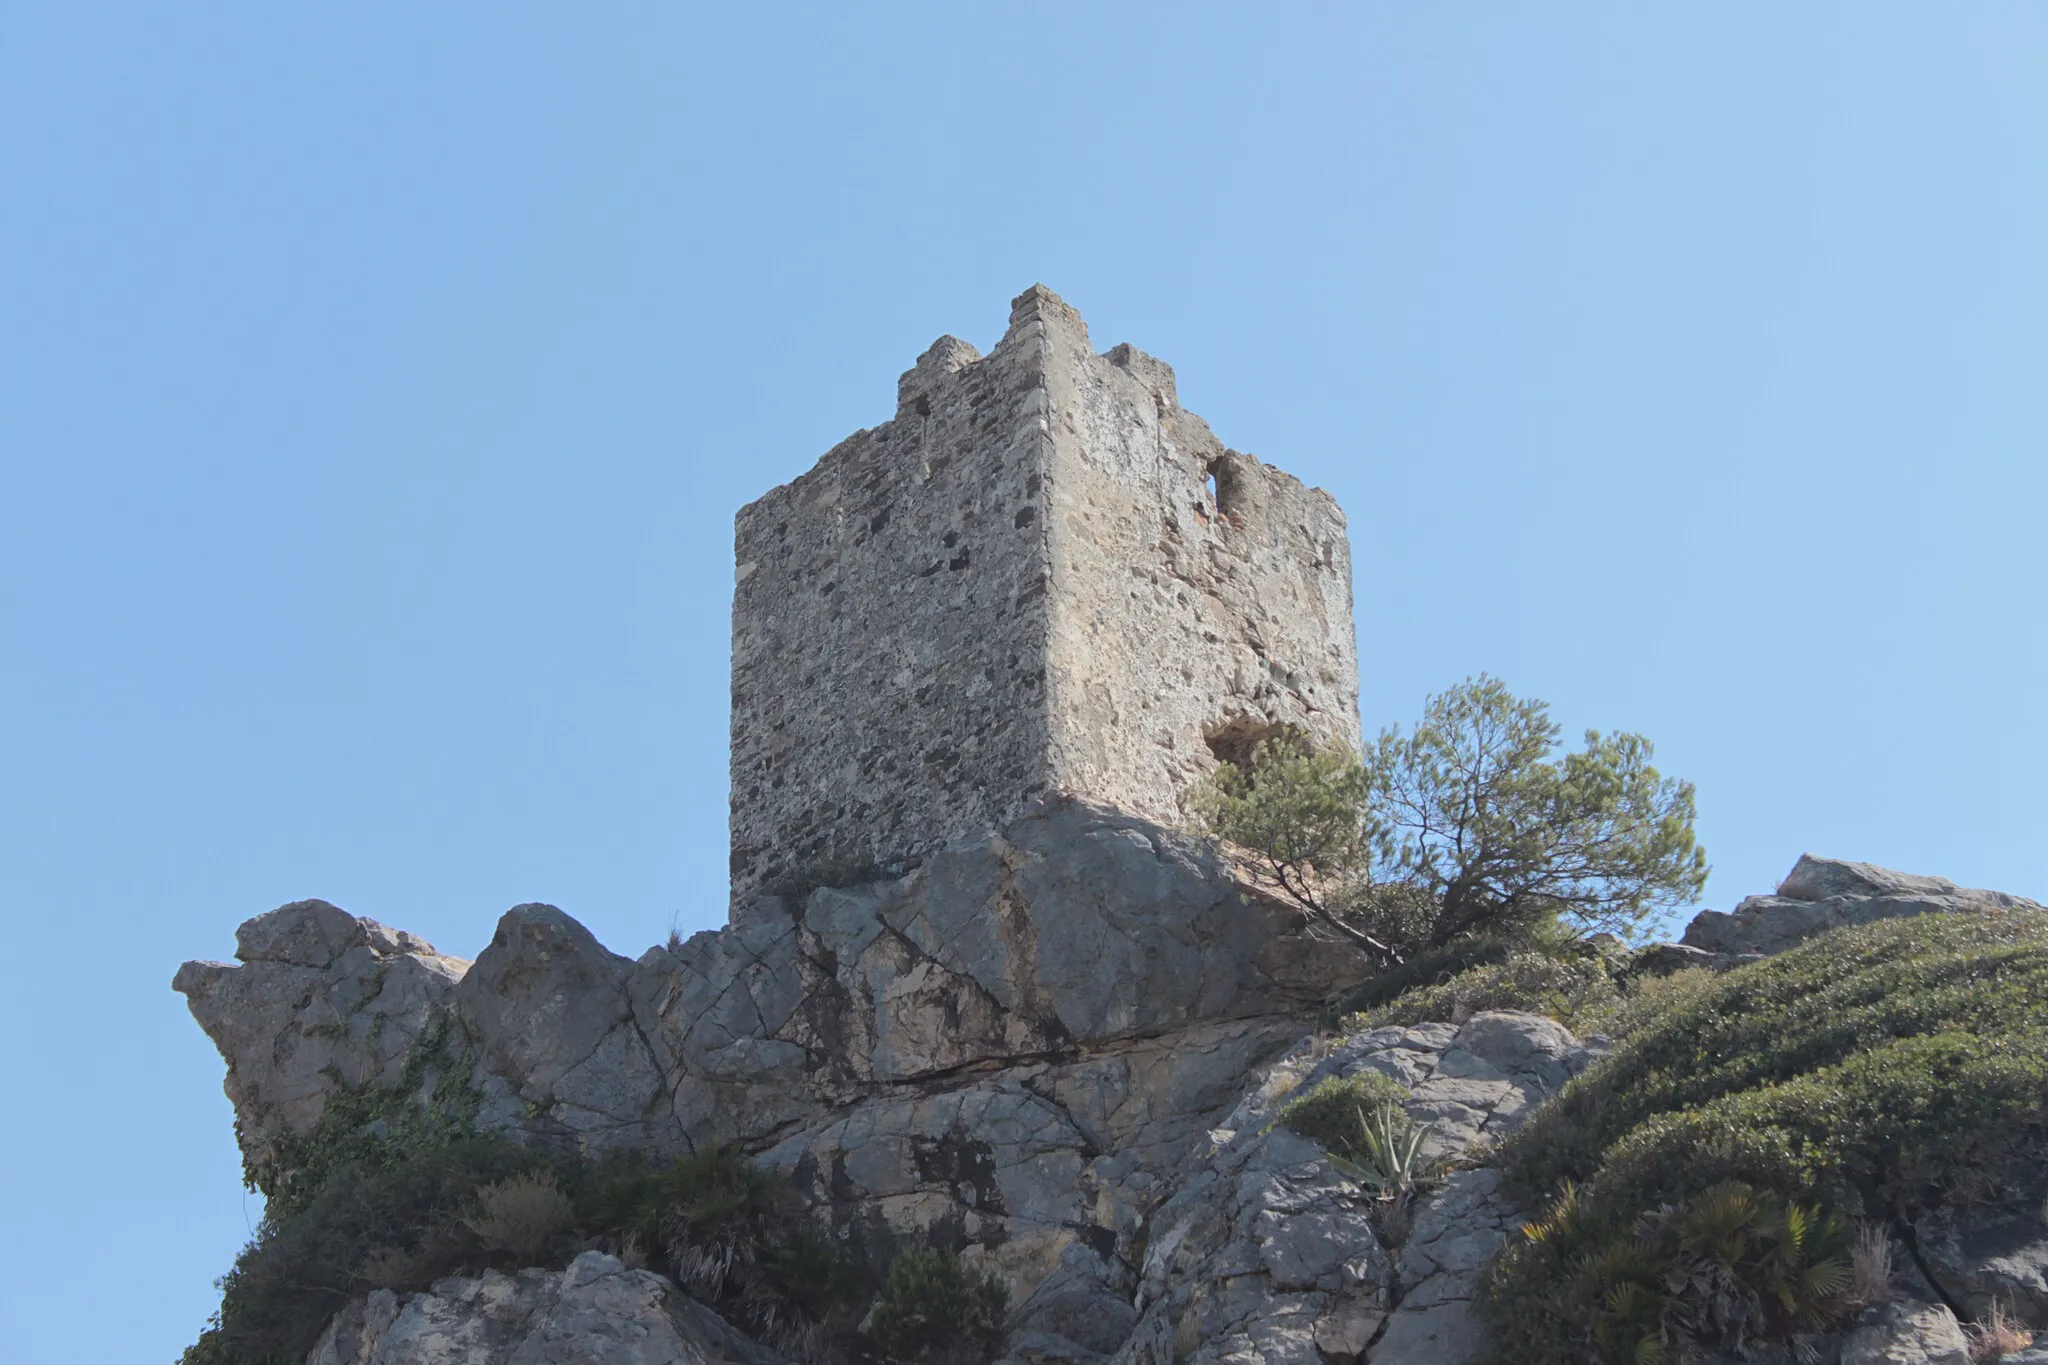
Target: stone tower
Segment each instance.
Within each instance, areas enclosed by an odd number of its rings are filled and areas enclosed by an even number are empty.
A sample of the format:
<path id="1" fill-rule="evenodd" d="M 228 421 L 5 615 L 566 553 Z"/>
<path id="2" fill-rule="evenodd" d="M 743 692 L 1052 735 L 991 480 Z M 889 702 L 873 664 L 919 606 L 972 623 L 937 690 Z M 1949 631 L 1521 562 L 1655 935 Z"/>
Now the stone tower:
<path id="1" fill-rule="evenodd" d="M 895 419 L 842 441 L 805 474 L 742 509 L 736 518 L 731 787 L 732 895 L 736 907 L 758 894 L 903 869 L 951 841 L 1005 825 L 1048 796 L 1069 795 L 1169 825 L 1181 823 L 1185 793 L 1213 765 L 1281 726 L 1298 726 L 1318 742 L 1360 743 L 1346 519 L 1332 497 L 1219 442 L 1201 418 L 1179 407 L 1172 368 L 1126 344 L 1096 355 L 1081 317 L 1048 289 L 1033 286 L 1013 303 L 1008 331 L 986 358 L 955 337 L 941 337 L 899 381 Z"/>

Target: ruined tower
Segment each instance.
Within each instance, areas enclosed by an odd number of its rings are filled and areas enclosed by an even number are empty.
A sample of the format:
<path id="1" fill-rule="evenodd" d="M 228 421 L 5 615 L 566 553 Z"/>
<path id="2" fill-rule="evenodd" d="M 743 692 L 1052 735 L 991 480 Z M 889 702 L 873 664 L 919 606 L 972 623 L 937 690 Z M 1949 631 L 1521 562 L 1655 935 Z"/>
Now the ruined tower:
<path id="1" fill-rule="evenodd" d="M 1181 823 L 1183 797 L 1204 772 L 1280 726 L 1298 726 L 1318 742 L 1360 743 L 1346 520 L 1332 497 L 1219 442 L 1201 418 L 1179 407 L 1171 367 L 1125 344 L 1097 355 L 1080 315 L 1040 285 L 1013 302 L 1009 330 L 986 358 L 955 337 L 941 337 L 900 380 L 895 418 L 840 442 L 807 473 L 743 508 L 737 516 L 732 682 L 731 871 L 735 906 L 760 893 L 904 868 L 953 840 L 1003 826 L 1049 795 L 1071 795 L 1166 824 Z"/>

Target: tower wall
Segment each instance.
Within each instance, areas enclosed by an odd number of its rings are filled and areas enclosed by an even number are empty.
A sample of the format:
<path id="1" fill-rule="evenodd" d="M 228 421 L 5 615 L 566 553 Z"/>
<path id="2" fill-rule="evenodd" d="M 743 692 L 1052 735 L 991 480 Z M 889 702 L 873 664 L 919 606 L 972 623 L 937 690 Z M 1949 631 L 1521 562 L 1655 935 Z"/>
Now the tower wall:
<path id="1" fill-rule="evenodd" d="M 1047 308 L 1057 360 L 1047 365 L 1053 445 L 1049 483 L 1053 589 L 1047 684 L 1056 782 L 1062 789 L 1161 823 L 1179 823 L 1185 792 L 1223 757 L 1242 757 L 1253 743 L 1285 726 L 1305 732 L 1315 744 L 1360 747 L 1357 673 L 1347 522 L 1333 497 L 1218 441 L 1202 418 L 1179 407 L 1172 368 L 1126 344 L 1096 355 L 1079 316 L 1054 299 Z"/>
<path id="2" fill-rule="evenodd" d="M 1070 794 L 1164 823 L 1178 822 L 1185 791 L 1217 762 L 1284 724 L 1355 747 L 1359 741 L 1348 549 L 1343 515 L 1329 496 L 1218 442 L 1200 418 L 1179 408 L 1171 368 L 1125 345 L 1097 356 L 1078 313 L 1037 286 L 1014 301 L 1009 331 L 986 359 L 955 338 L 941 338 L 900 381 L 896 418 L 839 444 L 808 473 L 741 510 L 736 525 L 732 737 L 732 886 L 735 906 L 758 894 L 903 868 L 949 842 L 1006 824 L 1051 793 Z"/>
<path id="3" fill-rule="evenodd" d="M 986 359 L 953 337 L 941 338 L 900 381 L 897 417 L 840 443 L 807 473 L 742 509 L 737 518 L 732 691 L 731 879 L 735 906 L 762 890 L 853 878 L 917 858 L 963 832 L 1007 823 L 1051 785 L 1044 688 L 1049 557 L 1042 499 L 1047 453 L 1044 387 L 1028 329 L 1013 329 Z"/>

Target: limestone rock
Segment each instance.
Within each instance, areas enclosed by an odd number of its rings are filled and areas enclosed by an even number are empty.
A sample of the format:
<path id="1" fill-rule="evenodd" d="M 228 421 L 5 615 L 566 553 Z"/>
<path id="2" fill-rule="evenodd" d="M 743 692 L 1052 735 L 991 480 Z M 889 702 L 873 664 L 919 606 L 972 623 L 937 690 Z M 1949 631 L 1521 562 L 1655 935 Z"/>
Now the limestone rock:
<path id="1" fill-rule="evenodd" d="M 260 1162 L 278 1135 L 310 1133 L 336 1089 L 395 1085 L 402 1077 L 414 1047 L 446 1022 L 456 988 L 471 964 L 439 953 L 418 937 L 351 915 L 324 901 L 308 900 L 286 905 L 246 922 L 237 933 L 237 963 L 186 962 L 172 982 L 229 1065 L 224 1089 L 236 1108 L 238 1135 L 246 1151 Z"/>
<path id="2" fill-rule="evenodd" d="M 1378 1071 L 1410 1088 L 1409 1115 L 1431 1127 L 1424 1149 L 1439 1159 L 1459 1154 L 1516 1128 L 1534 1105 L 1549 1097 L 1606 1052 L 1604 1039 L 1579 1039 L 1548 1017 L 1510 1012 L 1483 1012 L 1460 1026 L 1440 1023 L 1367 1029 L 1322 1048 L 1305 1046 L 1278 1063 L 1268 1073 L 1269 1094 L 1254 1093 L 1223 1124 L 1229 1136 L 1271 1122 L 1281 1102 L 1295 1089 L 1307 1090 L 1328 1078 Z"/>
<path id="3" fill-rule="evenodd" d="M 634 964 L 605 950 L 583 926 L 553 906 L 527 903 L 505 913 L 494 936 L 454 994 L 463 1022 L 476 1045 L 482 1085 L 497 1079 L 520 1106 L 498 1105 L 485 1118 L 490 1127 L 520 1127 L 530 1115 L 577 1136 L 586 1151 L 617 1145 L 645 1146 L 671 1135 L 668 1088 L 634 1019 L 628 987 Z"/>
<path id="4" fill-rule="evenodd" d="M 2039 1208 L 1990 1206 L 1939 1210 L 1916 1224 L 1916 1241 L 1943 1289 L 1980 1321 L 1988 1320 L 1995 1302 L 2014 1314 L 2022 1322 L 2036 1328 L 2048 1328 L 2048 1224 Z"/>
<path id="5" fill-rule="evenodd" d="M 1465 1023 L 1367 1030 L 1329 1044 L 1306 1042 L 1254 1078 L 1243 1100 L 1213 1133 L 1214 1152 L 1151 1217 L 1138 1295 L 1140 1318 L 1116 1365 L 1166 1365 L 1170 1362 L 1325 1362 L 1370 1347 L 1370 1358 L 1452 1365 L 1475 1354 L 1480 1338 L 1466 1308 L 1477 1273 L 1524 1215 L 1501 1194 L 1496 1171 L 1460 1170 L 1418 1201 L 1402 1244 L 1389 1248 L 1368 1198 L 1331 1168 L 1320 1146 L 1271 1122 L 1288 1096 L 1327 1077 L 1377 1070 L 1411 1087 L 1410 1115 L 1433 1126 L 1431 1144 L 1439 1156 L 1459 1155 L 1519 1124 L 1528 1111 L 1600 1055 L 1601 1048 L 1538 1016 L 1493 1011 Z"/>
<path id="6" fill-rule="evenodd" d="M 512 1275 L 490 1270 L 479 1277 L 439 1280 L 429 1292 L 401 1295 L 381 1289 L 338 1314 L 307 1359 L 307 1365 L 785 1365 L 782 1357 L 754 1342 L 662 1278 L 644 1270 L 627 1270 L 618 1260 L 598 1252 L 584 1252 L 565 1271 L 524 1270 Z"/>
<path id="7" fill-rule="evenodd" d="M 1100 1365 L 1106 1357 L 1058 1334 L 1033 1330 L 1012 1337 L 1005 1352 L 996 1365 Z"/>
<path id="8" fill-rule="evenodd" d="M 1704 911 L 1693 920 L 1683 935 L 1683 944 L 1714 954 L 1774 954 L 1834 928 L 1936 912 L 1974 912 L 2043 908 L 2036 902 L 2002 892 L 1961 888 L 1947 879 L 1901 873 L 1867 864 L 1820 858 L 1804 854 L 1773 896 L 1749 896 L 1731 913 Z"/>
<path id="9" fill-rule="evenodd" d="M 1310 940 L 1299 912 L 1247 892 L 1200 840 L 1062 799 L 999 831 L 942 852 L 904 878 L 814 890 L 800 903 L 767 897 L 726 927 L 630 961 L 606 951 L 579 923 L 551 906 L 513 908 L 474 966 L 318 901 L 282 908 L 243 927 L 243 965 L 187 964 L 176 982 L 226 1058 L 243 1141 L 260 1157 L 276 1131 L 310 1132 L 334 1090 L 397 1085 L 423 1038 L 441 1044 L 431 1084 L 471 1087 L 482 1127 L 577 1149 L 775 1139 L 862 1101 L 979 1066 L 1050 1065 L 1046 1082 L 1102 1151 L 1132 1143 L 1179 1150 L 1235 1100 L 1241 1075 L 1300 1036 L 1302 1012 L 1365 969 L 1350 948 Z"/>
<path id="10" fill-rule="evenodd" d="M 1118 1349 L 1129 1336 L 1138 1316 L 1130 1301 L 1133 1277 L 1128 1266 L 1094 1246 L 1078 1241 L 1064 1247 L 1059 1263 L 1012 1314 L 1013 1329 L 1056 1335 L 1098 1355 Z"/>
<path id="11" fill-rule="evenodd" d="M 1874 1311 L 1872 1321 L 1859 1325 L 1848 1333 L 1840 1357 L 1842 1365 L 1971 1365 L 1967 1341 L 1953 1314 L 1945 1306 L 1898 1303 Z"/>

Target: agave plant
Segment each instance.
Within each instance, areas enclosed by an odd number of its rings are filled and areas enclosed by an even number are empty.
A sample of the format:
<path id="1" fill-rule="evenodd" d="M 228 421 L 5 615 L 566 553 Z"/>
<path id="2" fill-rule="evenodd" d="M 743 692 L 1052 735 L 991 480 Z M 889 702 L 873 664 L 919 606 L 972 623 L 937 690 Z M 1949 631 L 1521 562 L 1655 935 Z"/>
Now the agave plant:
<path id="1" fill-rule="evenodd" d="M 1437 1162 L 1423 1152 L 1423 1144 L 1433 1125 L 1416 1125 L 1399 1105 L 1388 1102 L 1379 1105 L 1369 1117 L 1362 1108 L 1358 1112 L 1359 1128 L 1358 1161 L 1333 1154 L 1328 1158 L 1336 1170 L 1385 1199 L 1404 1195 L 1433 1174 Z"/>

